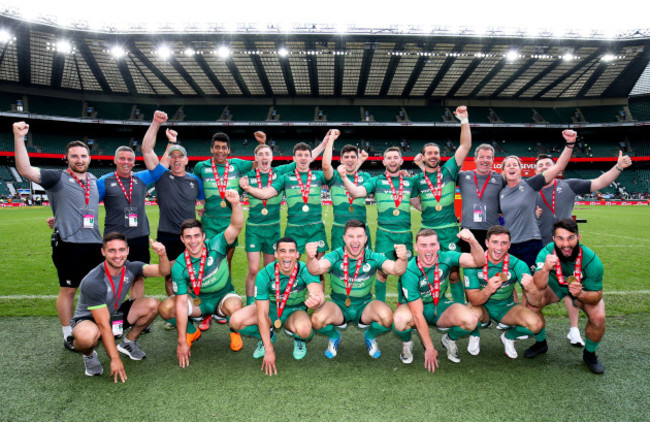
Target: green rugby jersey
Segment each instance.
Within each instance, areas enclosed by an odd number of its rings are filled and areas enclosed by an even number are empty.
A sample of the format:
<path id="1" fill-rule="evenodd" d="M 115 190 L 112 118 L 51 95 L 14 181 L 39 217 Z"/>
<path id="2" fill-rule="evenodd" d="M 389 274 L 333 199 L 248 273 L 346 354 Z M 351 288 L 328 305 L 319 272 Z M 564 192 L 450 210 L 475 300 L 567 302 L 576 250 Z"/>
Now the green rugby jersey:
<path id="1" fill-rule="evenodd" d="M 583 245 L 579 245 L 583 252 L 581 268 L 581 283 L 585 291 L 600 291 L 603 287 L 603 281 L 604 269 L 601 261 L 595 253 L 589 248 Z M 536 259 L 536 271 L 539 271 L 544 265 L 546 256 L 553 253 L 555 243 L 550 243 L 543 248 L 539 253 Z M 561 262 L 561 268 L 565 281 L 568 277 L 573 275 L 575 270 L 575 261 L 571 262 Z M 549 284 L 554 284 L 561 289 L 565 289 L 568 293 L 568 286 L 561 286 L 557 281 L 557 276 L 555 270 L 549 271 Z"/>
<path id="2" fill-rule="evenodd" d="M 422 219 L 422 226 L 429 228 L 441 228 L 457 226 L 457 220 L 454 207 L 456 182 L 458 178 L 460 168 L 457 164 L 455 158 L 452 157 L 438 170 L 442 172 L 441 189 L 441 197 L 440 202 L 437 201 L 427 182 L 424 177 L 424 172 L 413 177 L 413 197 L 419 196 L 421 201 Z M 437 172 L 426 173 L 433 187 L 436 188 L 437 178 Z M 436 212 L 436 207 L 439 203 L 442 206 L 442 210 Z"/>
<path id="3" fill-rule="evenodd" d="M 420 270 L 417 265 L 416 256 L 409 260 L 405 274 L 398 279 L 398 300 L 400 303 L 411 302 L 421 298 L 423 303 L 433 303 L 429 282 L 433 287 L 434 283 L 435 265 L 431 267 L 423 267 L 426 273 L 426 277 Z M 450 251 L 438 251 L 438 266 L 440 278 L 440 301 L 444 297 L 449 285 L 448 277 L 451 269 L 459 266 L 459 260 L 462 253 Z"/>
<path id="4" fill-rule="evenodd" d="M 346 194 L 346 190 L 344 185 L 338 172 L 334 172 L 333 178 L 329 181 L 331 195 L 333 206 L 334 219 L 333 223 L 339 225 L 344 225 L 349 219 L 356 219 L 365 223 L 366 221 L 366 215 L 365 198 L 358 198 L 354 199 L 351 205 Z M 371 179 L 370 175 L 365 172 L 357 172 L 358 176 L 358 185 L 361 185 Z M 354 183 L 354 175 L 348 175 L 347 178 Z M 350 213 L 350 205 L 354 211 Z"/>
<path id="5" fill-rule="evenodd" d="M 323 222 L 322 216 L 321 193 L 323 185 L 327 184 L 322 171 L 312 171 L 312 180 L 307 204 L 309 208 L 307 212 L 303 211 L 304 203 L 299 184 L 294 171 L 289 172 L 279 177 L 273 182 L 272 186 L 278 193 L 280 197 L 284 191 L 288 207 L 287 225 L 295 226 L 310 225 Z M 300 174 L 304 189 L 306 186 L 308 172 L 304 172 Z"/>
<path id="6" fill-rule="evenodd" d="M 232 211 L 230 203 L 226 200 L 226 207 L 221 207 L 222 200 L 216 183 L 211 164 L 211 159 L 197 163 L 194 169 L 194 174 L 203 181 L 205 197 L 205 211 L 204 216 L 211 218 L 223 219 L 230 219 Z M 229 167 L 228 181 L 225 189 L 234 189 L 241 193 L 239 185 L 239 179 L 252 169 L 253 162 L 234 158 L 228 159 Z M 225 165 L 216 164 L 217 171 L 222 182 L 225 169 Z"/>
<path id="7" fill-rule="evenodd" d="M 280 214 L 282 198 L 281 194 L 266 200 L 267 215 L 262 214 L 263 206 L 263 200 L 257 198 L 249 193 L 249 213 L 247 221 L 247 225 L 271 225 L 280 223 Z M 292 163 L 272 168 L 273 175 L 272 182 L 287 172 L 292 172 L 295 168 L 295 163 Z M 248 178 L 249 186 L 258 187 L 255 169 L 251 170 L 244 176 Z M 267 187 L 269 173 L 260 173 L 260 177 L 263 189 Z"/>
<path id="8" fill-rule="evenodd" d="M 493 303 L 505 301 L 514 302 L 513 290 L 518 282 L 521 286 L 521 280 L 524 274 L 530 274 L 528 267 L 523 261 L 509 254 L 509 263 L 508 278 L 495 293 L 492 294 L 486 303 Z M 464 281 L 466 290 L 473 290 L 477 289 L 481 290 L 487 286 L 487 280 L 484 280 L 483 267 L 463 269 L 464 277 Z M 496 264 L 488 261 L 488 279 L 502 272 L 503 262 Z"/>
<path id="9" fill-rule="evenodd" d="M 386 230 L 393 231 L 411 231 L 410 199 L 413 195 L 412 193 L 414 184 L 412 179 L 408 178 L 403 178 L 403 193 L 402 200 L 399 206 L 399 215 L 395 216 L 394 212 L 396 208 L 391 188 L 385 172 L 377 176 L 362 184 L 368 195 L 374 192 L 377 205 L 378 219 L 378 226 Z M 399 176 L 395 176 L 390 178 L 394 184 L 396 195 L 399 191 Z"/>
<path id="10" fill-rule="evenodd" d="M 374 284 L 376 270 L 381 269 L 382 265 L 386 260 L 384 256 L 366 248 L 364 252 L 364 256 L 363 263 L 356 278 L 351 288 L 350 297 L 352 298 L 364 300 L 372 299 L 371 289 Z M 344 280 L 343 266 L 344 248 L 339 248 L 324 255 L 323 258 L 330 262 L 331 266 L 329 271 L 331 288 L 331 298 L 339 301 L 345 301 L 347 295 Z M 357 260 L 349 258 L 349 283 L 353 279 L 357 264 Z"/>
<path id="11" fill-rule="evenodd" d="M 299 268 L 294 283 L 286 303 L 286 307 L 292 307 L 304 304 L 308 293 L 307 285 L 311 283 L 320 283 L 320 278 L 309 273 L 304 262 L 298 261 Z M 255 282 L 255 300 L 269 300 L 272 304 L 272 306 L 276 306 L 275 265 L 278 261 L 274 261 L 266 266 L 257 274 Z M 285 275 L 279 272 L 280 284 L 280 298 L 282 298 L 289 281 L 290 275 Z"/>

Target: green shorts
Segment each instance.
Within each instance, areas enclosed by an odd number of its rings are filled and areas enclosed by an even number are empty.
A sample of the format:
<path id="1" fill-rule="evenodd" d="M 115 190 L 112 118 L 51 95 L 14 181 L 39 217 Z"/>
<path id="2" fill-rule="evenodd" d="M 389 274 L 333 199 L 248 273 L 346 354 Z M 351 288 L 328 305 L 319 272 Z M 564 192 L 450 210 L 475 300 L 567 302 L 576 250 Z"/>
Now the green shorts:
<path id="1" fill-rule="evenodd" d="M 422 228 L 427 228 L 435 230 L 440 244 L 440 250 L 443 251 L 460 251 L 458 244 L 459 239 L 457 235 L 459 232 L 458 226 L 447 227 L 443 228 L 437 228 L 427 227 L 423 225 Z"/>
<path id="2" fill-rule="evenodd" d="M 266 254 L 273 255 L 275 251 L 276 243 L 281 237 L 280 224 L 274 225 L 250 225 L 246 224 L 245 241 L 245 252 L 262 252 Z"/>
<path id="3" fill-rule="evenodd" d="M 569 294 L 568 287 L 564 286 L 560 286 L 558 282 L 553 280 L 552 281 L 549 277 L 548 288 L 549 286 L 559 299 L 561 301 L 565 296 L 569 296 Z"/>
<path id="4" fill-rule="evenodd" d="M 280 319 L 284 327 L 286 321 L 290 315 L 297 311 L 305 311 L 306 313 L 307 308 L 303 303 L 302 305 L 294 306 L 293 307 L 285 306 Z M 269 315 L 272 324 L 278 319 L 277 314 L 277 310 L 276 303 L 269 301 Z"/>
<path id="5" fill-rule="evenodd" d="M 368 298 L 357 299 L 359 298 L 351 298 L 351 304 L 349 307 L 345 306 L 345 301 L 340 301 L 332 298 L 332 302 L 338 306 L 342 312 L 344 317 L 344 323 L 353 323 L 359 325 L 365 325 L 359 321 L 365 308 L 373 299 L 372 298 L 366 299 Z"/>
<path id="6" fill-rule="evenodd" d="M 492 302 L 488 301 L 483 305 L 488 312 L 490 318 L 498 322 L 501 322 L 502 318 L 517 304 L 508 300 L 503 301 L 496 301 Z"/>
<path id="7" fill-rule="evenodd" d="M 410 259 L 413 255 L 413 235 L 411 231 L 405 232 L 392 232 L 378 227 L 376 233 L 375 252 L 384 255 L 387 259 L 394 260 L 397 258 L 395 252 L 395 244 L 402 244 L 406 245 L 407 251 L 407 257 Z"/>
<path id="8" fill-rule="evenodd" d="M 201 222 L 207 239 L 211 238 L 225 231 L 230 223 L 230 218 L 225 219 L 223 218 L 216 218 L 205 216 L 201 217 Z M 238 238 L 232 246 L 228 249 L 238 246 Z"/>
<path id="9" fill-rule="evenodd" d="M 223 289 L 218 292 L 205 295 L 199 295 L 202 302 L 198 305 L 201 311 L 201 316 L 204 317 L 210 315 L 215 315 L 226 318 L 220 308 L 224 300 L 233 295 L 239 297 L 232 285 L 228 285 Z M 190 294 L 189 299 L 191 302 L 194 298 L 194 295 Z"/>
<path id="10" fill-rule="evenodd" d="M 333 223 L 331 231 L 331 250 L 334 250 L 340 247 L 344 246 L 343 236 L 344 232 L 344 226 L 338 225 Z M 367 247 L 373 251 L 370 231 L 368 225 L 366 225 L 366 233 L 368 238 L 367 243 Z"/>
<path id="11" fill-rule="evenodd" d="M 434 305 L 433 302 L 423 304 L 423 314 L 428 324 L 434 326 L 436 325 L 439 318 L 449 307 L 455 303 L 450 300 L 441 298 L 439 301 L 437 306 Z"/>
<path id="12" fill-rule="evenodd" d="M 312 242 L 318 242 L 318 247 L 317 252 L 325 252 L 329 250 L 329 248 L 324 223 L 320 221 L 320 223 L 301 226 L 297 226 L 287 225 L 285 231 L 284 237 L 292 237 L 297 243 L 299 253 L 305 253 L 305 244 Z"/>

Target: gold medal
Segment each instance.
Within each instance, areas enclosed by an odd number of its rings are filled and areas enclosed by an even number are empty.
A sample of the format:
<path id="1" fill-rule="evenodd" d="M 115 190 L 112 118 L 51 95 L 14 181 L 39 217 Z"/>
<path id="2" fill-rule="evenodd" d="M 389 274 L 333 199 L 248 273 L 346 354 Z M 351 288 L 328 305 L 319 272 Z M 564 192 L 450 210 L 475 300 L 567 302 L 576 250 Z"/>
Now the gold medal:
<path id="1" fill-rule="evenodd" d="M 570 276 L 566 279 L 566 283 L 569 284 L 576 282 L 577 282 L 577 278 L 574 276 Z"/>
<path id="2" fill-rule="evenodd" d="M 395 209 L 393 212 L 394 217 L 395 216 L 399 216 L 400 212 L 399 209 Z"/>
<path id="3" fill-rule="evenodd" d="M 268 214 L 268 210 L 267 208 L 263 208 L 261 211 L 262 216 L 263 215 L 267 215 Z"/>
<path id="4" fill-rule="evenodd" d="M 435 208 L 435 210 L 439 212 L 440 211 L 441 211 L 443 207 L 442 206 L 441 204 L 437 204 Z"/>
<path id="5" fill-rule="evenodd" d="M 499 276 L 502 282 L 506 282 L 508 279 L 508 274 L 504 273 L 500 273 L 500 275 Z"/>
<path id="6" fill-rule="evenodd" d="M 302 208 L 303 213 L 304 212 L 308 212 L 309 211 L 309 207 L 306 203 Z"/>
<path id="7" fill-rule="evenodd" d="M 220 204 L 220 205 L 222 208 L 226 208 L 227 206 L 227 204 L 225 200 L 222 200 Z"/>
<path id="8" fill-rule="evenodd" d="M 352 306 L 351 305 L 351 299 L 348 297 L 345 302 L 345 306 L 348 307 Z"/>
<path id="9" fill-rule="evenodd" d="M 349 212 L 352 213 L 353 213 L 354 209 L 351 205 L 349 208 Z"/>
<path id="10" fill-rule="evenodd" d="M 201 303 L 201 299 L 199 297 L 195 297 L 193 300 L 193 304 L 196 306 L 199 306 Z"/>
<path id="11" fill-rule="evenodd" d="M 280 329 L 282 325 L 282 323 L 280 319 L 276 319 L 274 323 L 274 325 L 276 329 Z"/>

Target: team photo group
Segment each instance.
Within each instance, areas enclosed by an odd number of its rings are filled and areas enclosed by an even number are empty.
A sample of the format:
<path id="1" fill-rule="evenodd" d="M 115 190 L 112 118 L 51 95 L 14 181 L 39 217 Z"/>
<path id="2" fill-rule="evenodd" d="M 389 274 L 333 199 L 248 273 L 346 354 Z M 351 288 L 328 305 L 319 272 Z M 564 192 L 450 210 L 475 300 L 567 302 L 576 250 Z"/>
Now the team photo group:
<path id="1" fill-rule="evenodd" d="M 293 147 L 293 163 L 273 167 L 273 151 L 263 132 L 255 132 L 254 161 L 230 158 L 231 144 L 227 133 L 215 133 L 206 145 L 212 157 L 188 169 L 188 154 L 175 129 L 165 128 L 166 150 L 160 159 L 153 149 L 168 115 L 156 110 L 140 147 L 146 170 L 133 172 L 137 154 L 128 146 L 117 147 L 114 158 L 115 170 L 98 179 L 89 172 L 90 152 L 85 142 L 73 141 L 66 146 L 66 170 L 42 169 L 31 165 L 24 139 L 32 128 L 24 122 L 13 123 L 16 167 L 21 175 L 45 188 L 52 208 L 52 258 L 61 284 L 56 304 L 66 349 L 82 354 L 85 375 L 96 376 L 105 372 L 95 349 L 101 341 L 110 359 L 110 375 L 116 383 L 128 379 L 119 353 L 137 361 L 147 357 L 138 340 L 160 315 L 167 329 L 177 331 L 176 355 L 181 368 L 204 356 L 191 356 L 192 346 L 213 321 L 228 326 L 231 350 L 240 352 L 247 341 L 264 374 L 277 374 L 274 344 L 285 333 L 293 342 L 293 359 L 304 359 L 313 335 L 327 337 L 325 359 L 335 359 L 348 324 L 363 330 L 363 340 L 370 358 L 381 358 L 380 342 L 402 342 L 401 354 L 383 359 L 398 359 L 404 364 L 418 363 L 433 373 L 439 366 L 439 355 L 430 328 L 441 330 L 440 355 L 457 364 L 480 353 L 482 329 L 495 324 L 507 358 L 518 359 L 517 341 L 527 339 L 526 359 L 553 352 L 546 340 L 544 306 L 563 301 L 569 316 L 568 342 L 583 349 L 583 361 L 591 372 L 602 375 L 604 367 L 595 353 L 605 331 L 605 306 L 602 296 L 603 264 L 594 251 L 582 244 L 578 224 L 571 218 L 575 197 L 608 187 L 632 162 L 621 153 L 612 168 L 593 180 L 559 178 L 571 157 L 578 133 L 568 129 L 556 135 L 565 142 L 559 157 L 538 155 L 533 177 L 522 178 L 523 166 L 518 156 L 507 156 L 497 170 L 492 144 L 473 145 L 467 107 L 459 106 L 454 113 L 460 124 L 460 141 L 453 156 L 443 163 L 439 145 L 427 143 L 413 161 L 421 169 L 414 174 L 404 169 L 401 147 L 391 145 L 383 151 L 383 171 L 374 177 L 360 169 L 369 155 L 356 146 L 340 141 L 340 130 L 330 129 L 316 148 L 302 142 Z M 233 255 L 245 253 L 248 266 L 244 291 L 236 291 L 231 277 Z M 151 233 L 144 203 L 150 187 L 155 187 L 160 216 L 157 233 Z M 145 277 L 163 277 L 168 297 L 163 300 L 145 295 Z M 332 226 L 324 222 L 323 190 L 330 191 Z M 368 222 L 366 199 L 371 197 L 376 205 L 376 221 Z M 397 291 L 387 291 L 385 282 L 390 275 L 398 277 Z M 421 227 L 415 234 L 412 228 L 412 212 L 421 214 Z M 462 199 L 460 223 L 454 206 L 457 186 Z M 99 231 L 99 204 L 105 208 L 104 234 Z M 580 309 L 587 318 L 583 340 L 578 323 Z M 471 153 L 476 169 L 462 170 Z M 386 297 L 398 297 L 395 309 L 386 303 Z M 248 199 L 247 219 L 242 205 L 244 193 Z M 422 348 L 414 346 L 413 335 L 418 334 Z M 151 251 L 158 255 L 157 264 L 151 264 Z M 242 230 L 243 250 L 237 243 Z"/>

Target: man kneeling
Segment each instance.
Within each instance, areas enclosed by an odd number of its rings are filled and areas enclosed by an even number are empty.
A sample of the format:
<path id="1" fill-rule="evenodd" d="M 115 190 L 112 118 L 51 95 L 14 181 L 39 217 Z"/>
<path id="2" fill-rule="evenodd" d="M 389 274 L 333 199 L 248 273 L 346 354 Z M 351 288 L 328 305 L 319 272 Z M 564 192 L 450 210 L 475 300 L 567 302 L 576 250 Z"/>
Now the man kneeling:
<path id="1" fill-rule="evenodd" d="M 111 357 L 110 374 L 117 383 L 118 375 L 123 383 L 127 378 L 123 364 L 119 356 L 118 351 L 127 355 L 133 360 L 142 360 L 147 356 L 139 347 L 137 340 L 143 329 L 149 325 L 158 315 L 158 299 L 145 297 L 133 300 L 125 300 L 134 280 L 139 276 L 152 277 L 164 277 L 170 273 L 170 265 L 163 245 L 150 239 L 153 250 L 159 255 L 159 265 L 153 265 L 127 261 L 129 250 L 125 236 L 119 233 L 113 232 L 105 235 L 103 239 L 102 253 L 106 260 L 89 272 L 80 284 L 80 295 L 75 313 L 71 321 L 73 342 L 74 349 L 84 355 L 85 373 L 88 377 L 102 375 L 103 370 L 95 349 L 101 339 L 107 354 Z M 124 330 L 131 328 L 120 345 L 115 346 L 115 337 L 121 336 Z"/>

